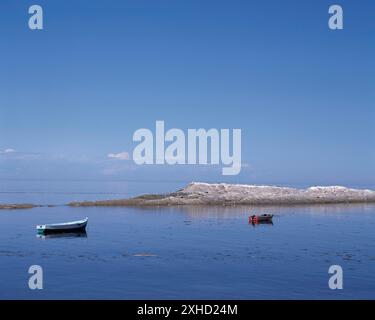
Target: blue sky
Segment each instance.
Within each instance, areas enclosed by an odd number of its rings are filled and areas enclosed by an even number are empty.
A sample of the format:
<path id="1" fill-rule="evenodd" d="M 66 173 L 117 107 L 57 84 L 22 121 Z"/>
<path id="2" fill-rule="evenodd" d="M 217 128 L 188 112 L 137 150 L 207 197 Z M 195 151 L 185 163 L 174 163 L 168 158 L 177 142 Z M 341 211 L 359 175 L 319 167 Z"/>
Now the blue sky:
<path id="1" fill-rule="evenodd" d="M 375 1 L 194 1 L 141 0 L 125 1 L 18 1 L 4 0 L 1 5 L 0 116 L 0 178 L 87 179 L 149 179 L 196 180 L 262 183 L 375 185 L 375 113 L 374 109 L 375 99 Z M 108 158 L 108 153 L 131 152 L 135 145 L 132 141 L 132 133 L 139 128 L 154 128 L 156 120 L 164 120 L 167 128 L 242 128 L 242 161 L 246 164 L 239 176 L 222 178 L 221 167 L 181 166 L 162 166 L 140 167 L 127 160 Z M 36 2 L 44 8 L 44 31 L 28 30 L 28 7 Z M 333 31 L 328 28 L 328 6 L 339 3 L 344 9 L 344 30 Z"/>

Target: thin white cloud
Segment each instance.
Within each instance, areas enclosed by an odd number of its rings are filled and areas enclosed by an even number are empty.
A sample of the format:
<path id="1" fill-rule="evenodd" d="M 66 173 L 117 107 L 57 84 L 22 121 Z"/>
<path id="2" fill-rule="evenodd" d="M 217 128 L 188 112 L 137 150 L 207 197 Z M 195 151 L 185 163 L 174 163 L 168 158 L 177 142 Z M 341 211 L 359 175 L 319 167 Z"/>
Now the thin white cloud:
<path id="1" fill-rule="evenodd" d="M 121 160 L 128 160 L 130 159 L 129 154 L 128 152 L 122 152 L 118 153 L 111 153 L 106 156 L 109 158 Z"/>
<path id="2" fill-rule="evenodd" d="M 3 150 L 0 150 L 0 159 L 11 160 L 30 160 L 41 159 L 47 157 L 44 154 L 35 152 L 24 152 L 16 151 L 15 149 L 11 148 L 7 148 Z"/>
<path id="3" fill-rule="evenodd" d="M 2 151 L 0 151 L 0 154 L 7 154 L 16 152 L 17 151 L 11 148 L 8 148 Z"/>

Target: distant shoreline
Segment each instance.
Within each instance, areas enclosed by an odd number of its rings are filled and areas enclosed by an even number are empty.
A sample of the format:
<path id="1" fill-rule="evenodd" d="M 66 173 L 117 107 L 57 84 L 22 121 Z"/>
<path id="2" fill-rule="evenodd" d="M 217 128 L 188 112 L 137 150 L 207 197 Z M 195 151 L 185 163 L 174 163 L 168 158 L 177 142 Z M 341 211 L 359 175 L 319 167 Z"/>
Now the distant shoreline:
<path id="1" fill-rule="evenodd" d="M 231 206 L 254 205 L 302 205 L 325 204 L 346 204 L 375 203 L 375 191 L 366 189 L 353 189 L 340 186 L 316 187 L 312 187 L 305 189 L 300 189 L 284 187 L 231 184 L 216 184 L 200 183 L 192 182 L 184 188 L 175 192 L 163 194 L 147 194 L 131 198 L 112 200 L 69 202 L 66 206 L 77 207 L 108 206 L 126 206 L 143 207 L 197 205 L 204 206 Z M 13 204 L 0 204 L 0 209 L 28 209 L 36 207 L 53 207 L 53 205 Z"/>
<path id="2" fill-rule="evenodd" d="M 38 207 L 38 205 L 28 204 L 0 204 L 0 209 L 28 209 L 36 207 Z"/>

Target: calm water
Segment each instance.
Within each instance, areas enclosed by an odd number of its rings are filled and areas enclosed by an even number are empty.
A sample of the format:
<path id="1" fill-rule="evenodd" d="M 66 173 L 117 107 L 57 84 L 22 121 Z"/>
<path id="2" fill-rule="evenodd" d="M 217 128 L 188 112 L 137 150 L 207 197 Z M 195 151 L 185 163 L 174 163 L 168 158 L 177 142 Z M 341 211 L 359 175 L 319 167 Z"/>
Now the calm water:
<path id="1" fill-rule="evenodd" d="M 97 298 L 112 299 L 216 299 L 308 298 L 317 299 L 375 298 L 375 205 L 335 206 L 270 207 L 266 208 L 200 208 L 194 207 L 150 209 L 124 208 L 71 208 L 63 206 L 16 211 L 0 210 L 0 299 L 68 298 L 73 299 Z M 81 200 L 119 198 L 144 192 L 171 191 L 182 187 L 185 183 L 143 184 L 118 182 L 114 183 L 96 183 L 9 182 L 0 184 L 0 202 L 66 203 L 71 200 Z M 74 220 L 89 216 L 89 223 L 86 237 L 37 238 L 35 231 L 35 224 Z M 34 264 L 42 265 L 44 272 L 44 290 L 32 291 L 28 288 L 28 267 Z M 328 267 L 334 264 L 341 265 L 344 271 L 344 289 L 332 291 L 328 287 Z M 270 212 L 275 214 L 274 224 L 254 227 L 246 221 L 251 210 L 261 213 Z"/>

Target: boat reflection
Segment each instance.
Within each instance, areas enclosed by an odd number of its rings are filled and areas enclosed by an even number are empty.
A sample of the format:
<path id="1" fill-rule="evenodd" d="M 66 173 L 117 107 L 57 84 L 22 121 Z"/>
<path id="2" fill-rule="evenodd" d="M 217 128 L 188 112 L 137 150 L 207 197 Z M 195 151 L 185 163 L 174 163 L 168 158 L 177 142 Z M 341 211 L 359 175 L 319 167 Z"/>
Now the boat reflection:
<path id="1" fill-rule="evenodd" d="M 55 233 L 41 234 L 37 234 L 36 237 L 40 239 L 44 239 L 63 238 L 87 238 L 87 234 L 86 231 L 80 232 L 65 232 Z"/>
<path id="2" fill-rule="evenodd" d="M 256 222 L 252 221 L 253 222 L 249 221 L 249 225 L 250 223 L 253 227 L 257 227 L 261 225 L 264 226 L 273 226 L 273 222 L 271 221 L 260 221 Z"/>

